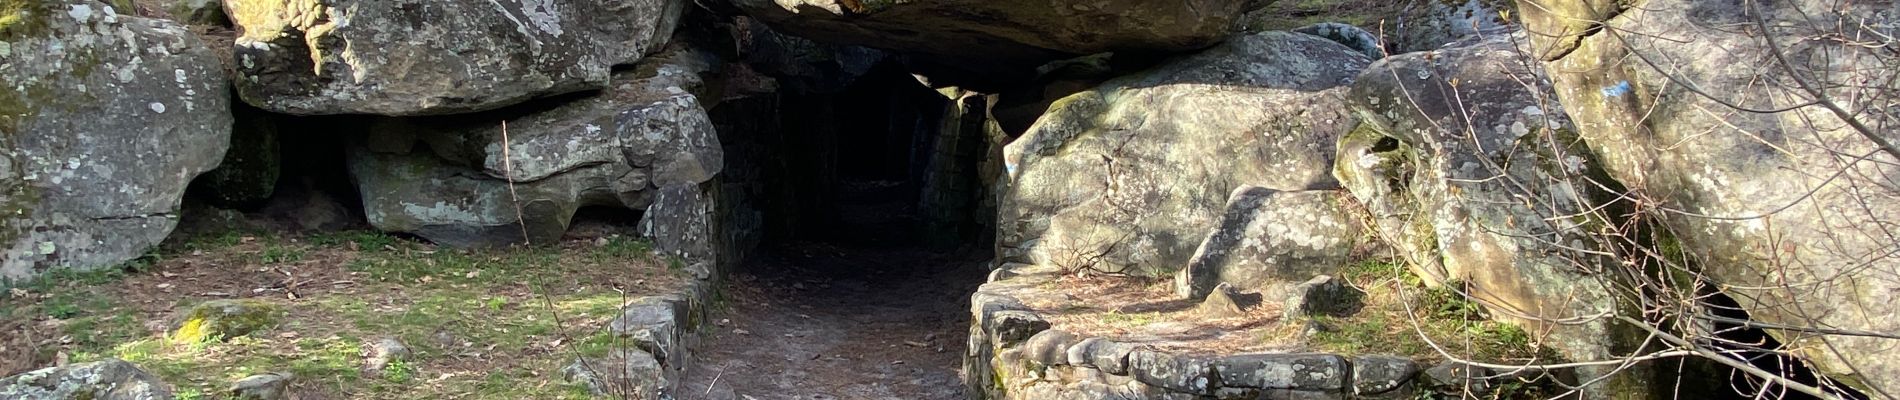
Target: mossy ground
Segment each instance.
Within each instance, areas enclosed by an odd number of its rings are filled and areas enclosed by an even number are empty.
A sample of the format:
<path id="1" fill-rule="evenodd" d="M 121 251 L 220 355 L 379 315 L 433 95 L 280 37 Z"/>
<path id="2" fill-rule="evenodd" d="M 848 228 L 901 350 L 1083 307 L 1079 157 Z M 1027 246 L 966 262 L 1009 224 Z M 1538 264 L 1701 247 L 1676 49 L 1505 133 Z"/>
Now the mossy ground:
<path id="1" fill-rule="evenodd" d="M 294 390 L 309 398 L 417 399 L 452 398 L 499 399 L 586 397 L 578 387 L 564 382 L 558 371 L 578 352 L 602 354 L 618 344 L 597 335 L 623 303 L 643 295 L 658 294 L 684 282 L 680 270 L 654 255 L 646 243 L 619 236 L 569 240 L 554 248 L 457 251 L 369 232 L 304 235 L 224 232 L 169 244 L 155 256 L 124 269 L 82 273 L 65 272 L 0 289 L 0 366 L 0 376 L 65 361 L 81 362 L 113 356 L 135 362 L 173 384 L 182 398 L 217 398 L 237 378 L 265 372 L 291 372 L 299 378 Z M 271 328 L 219 341 L 184 341 L 169 333 L 192 304 L 227 298 L 242 298 L 282 307 L 284 319 Z M 411 358 L 377 371 L 363 371 L 365 345 L 383 337 L 397 337 L 415 352 Z"/>

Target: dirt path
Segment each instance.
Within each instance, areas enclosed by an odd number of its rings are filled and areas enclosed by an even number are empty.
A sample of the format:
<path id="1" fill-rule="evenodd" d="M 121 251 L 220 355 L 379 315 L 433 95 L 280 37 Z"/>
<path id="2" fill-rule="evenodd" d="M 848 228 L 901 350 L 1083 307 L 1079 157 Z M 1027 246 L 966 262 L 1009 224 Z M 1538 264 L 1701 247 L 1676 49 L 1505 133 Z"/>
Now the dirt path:
<path id="1" fill-rule="evenodd" d="M 982 272 L 978 260 L 905 249 L 845 248 L 826 245 L 804 244 L 766 249 L 728 282 L 726 308 L 715 313 L 713 331 L 702 343 L 679 398 L 727 400 L 826 399 L 859 400 L 948 400 L 964 398 L 958 369 L 968 327 L 968 295 L 981 280 Z"/>

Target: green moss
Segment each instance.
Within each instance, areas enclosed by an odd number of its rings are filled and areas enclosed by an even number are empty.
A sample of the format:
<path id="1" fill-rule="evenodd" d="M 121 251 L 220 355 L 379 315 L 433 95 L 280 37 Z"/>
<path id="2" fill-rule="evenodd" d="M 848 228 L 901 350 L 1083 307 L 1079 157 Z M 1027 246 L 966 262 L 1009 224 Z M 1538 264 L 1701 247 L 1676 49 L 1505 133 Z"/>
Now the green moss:
<path id="1" fill-rule="evenodd" d="M 0 0 L 0 41 L 4 41 L 36 34 L 46 29 L 47 23 L 42 17 L 48 14 L 45 1 L 37 0 Z"/>
<path id="2" fill-rule="evenodd" d="M 278 325 L 284 314 L 284 310 L 275 304 L 263 301 L 246 299 L 242 300 L 214 300 L 201 303 L 191 309 L 173 332 L 171 339 L 174 343 L 189 344 L 198 344 L 234 338 L 269 329 Z"/>

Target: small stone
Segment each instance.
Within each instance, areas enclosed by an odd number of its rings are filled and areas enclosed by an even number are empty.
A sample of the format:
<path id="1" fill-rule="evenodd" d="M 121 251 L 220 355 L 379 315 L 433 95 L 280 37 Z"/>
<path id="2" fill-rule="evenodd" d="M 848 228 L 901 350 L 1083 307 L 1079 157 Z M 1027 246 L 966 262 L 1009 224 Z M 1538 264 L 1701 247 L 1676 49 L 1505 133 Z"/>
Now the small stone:
<path id="1" fill-rule="evenodd" d="M 207 301 L 194 306 L 173 330 L 171 341 L 182 343 L 200 343 L 242 336 L 275 327 L 284 314 L 280 307 L 267 301 L 243 299 L 224 299 Z"/>
<path id="2" fill-rule="evenodd" d="M 390 362 L 405 360 L 410 356 L 411 350 L 397 338 L 391 337 L 383 337 L 367 346 L 364 351 L 365 361 L 363 369 L 373 373 L 382 371 Z"/>
<path id="3" fill-rule="evenodd" d="M 1410 383 L 1418 373 L 1418 365 L 1410 359 L 1401 357 L 1380 355 L 1359 356 L 1354 362 L 1352 383 L 1354 395 L 1369 396 L 1392 392 Z"/>
<path id="4" fill-rule="evenodd" d="M 235 382 L 228 392 L 231 398 L 242 400 L 280 400 L 288 398 L 288 390 L 293 378 L 293 374 L 285 373 L 267 373 L 246 377 Z"/>
<path id="5" fill-rule="evenodd" d="M 1260 302 L 1261 295 L 1242 293 L 1232 285 L 1224 282 L 1217 285 L 1214 289 L 1200 305 L 1199 311 L 1210 318 L 1234 318 L 1244 316 L 1247 311 L 1257 306 Z"/>

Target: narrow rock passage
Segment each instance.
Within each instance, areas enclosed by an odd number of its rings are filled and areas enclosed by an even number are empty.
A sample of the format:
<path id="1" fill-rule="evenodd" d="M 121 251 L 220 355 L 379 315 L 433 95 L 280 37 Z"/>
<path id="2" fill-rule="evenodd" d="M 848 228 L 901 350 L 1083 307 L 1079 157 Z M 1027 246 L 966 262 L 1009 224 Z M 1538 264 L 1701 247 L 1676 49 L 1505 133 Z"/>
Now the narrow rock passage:
<path id="1" fill-rule="evenodd" d="M 799 243 L 765 249 L 730 279 L 724 293 L 724 304 L 712 313 L 711 331 L 702 341 L 678 398 L 727 400 L 822 399 L 912 400 L 963 399 L 963 391 L 958 373 L 968 327 L 968 295 L 982 279 L 979 257 L 942 255 L 916 249 Z"/>

